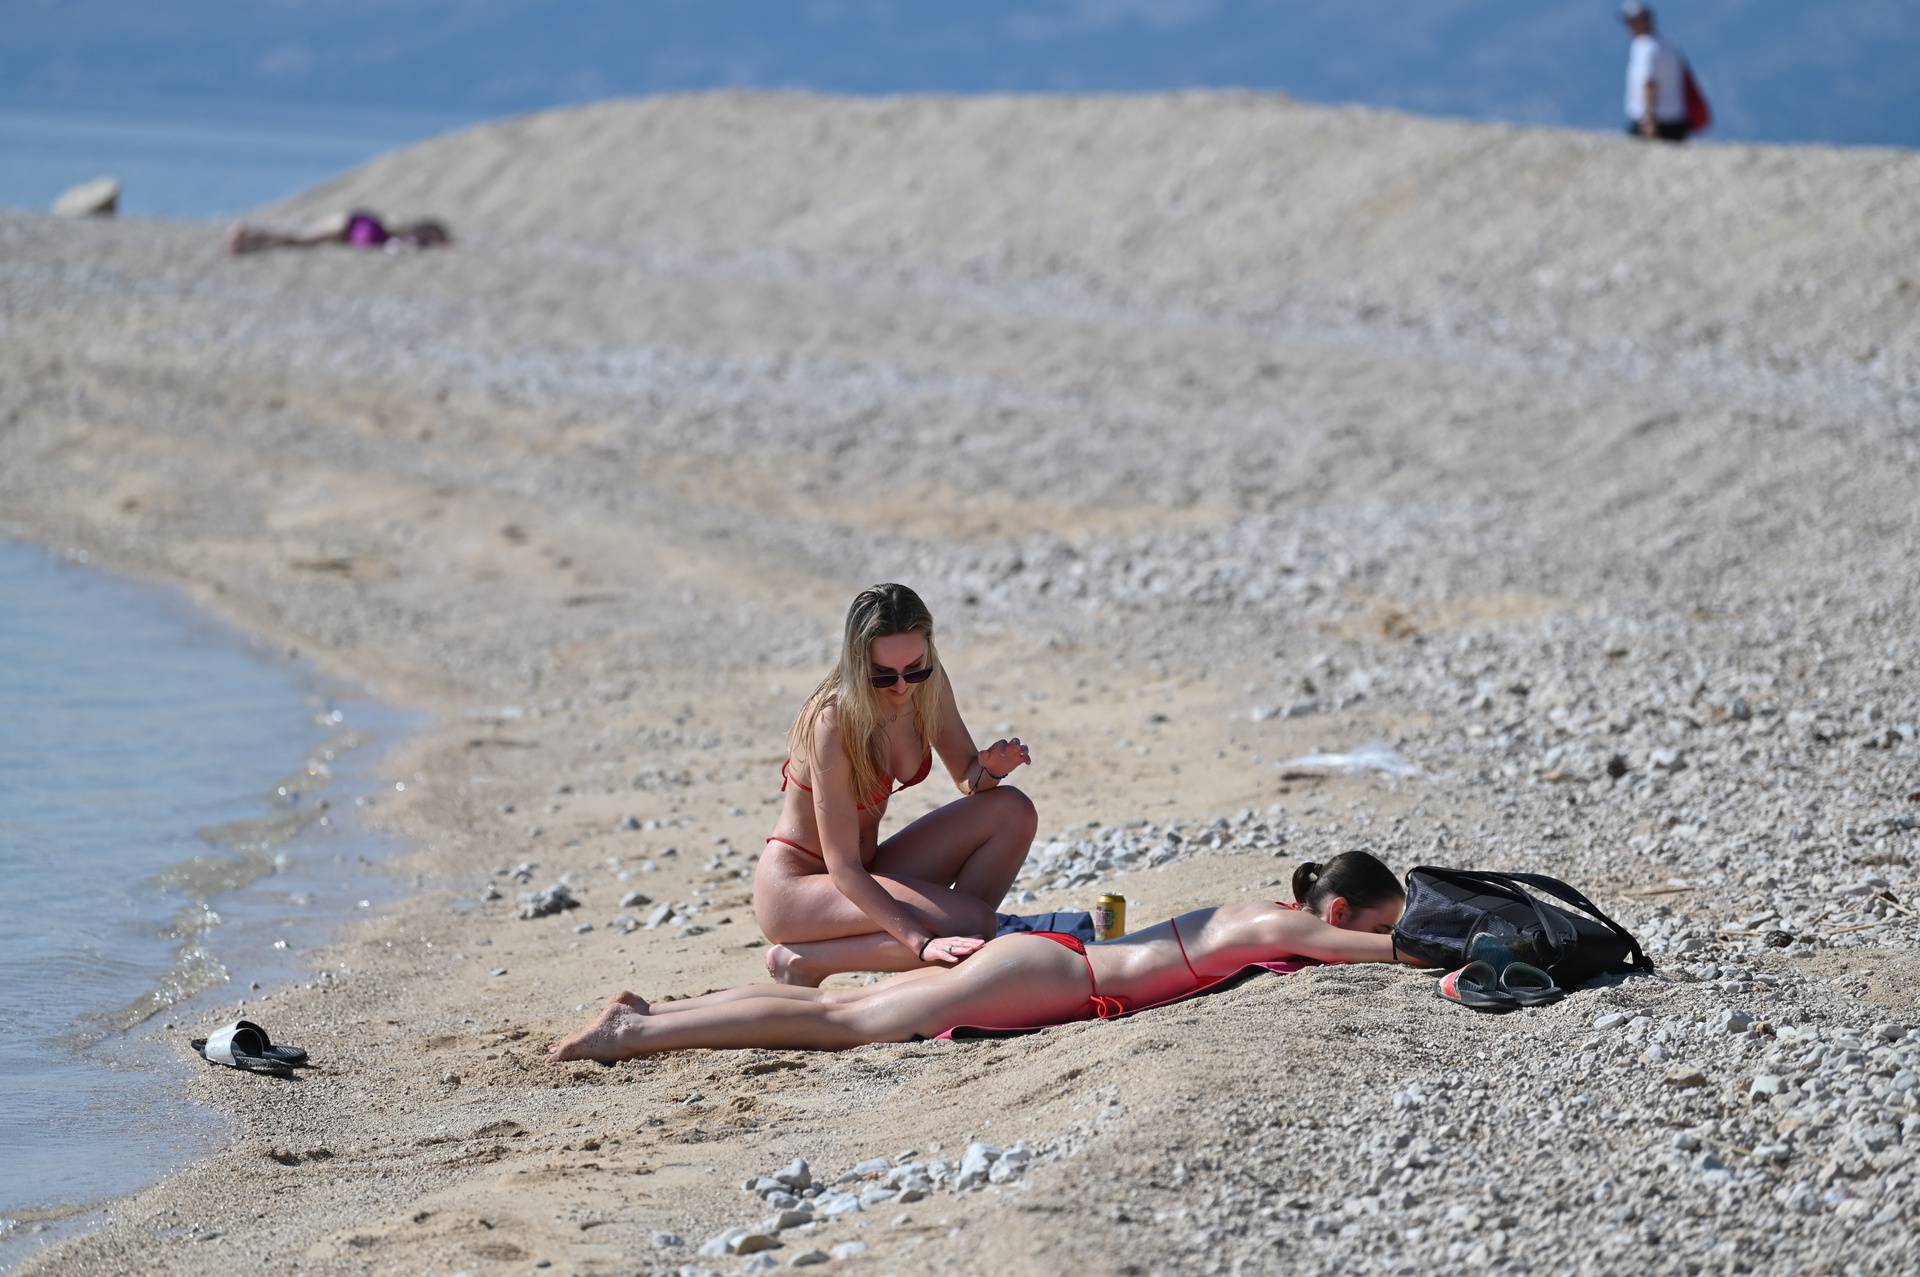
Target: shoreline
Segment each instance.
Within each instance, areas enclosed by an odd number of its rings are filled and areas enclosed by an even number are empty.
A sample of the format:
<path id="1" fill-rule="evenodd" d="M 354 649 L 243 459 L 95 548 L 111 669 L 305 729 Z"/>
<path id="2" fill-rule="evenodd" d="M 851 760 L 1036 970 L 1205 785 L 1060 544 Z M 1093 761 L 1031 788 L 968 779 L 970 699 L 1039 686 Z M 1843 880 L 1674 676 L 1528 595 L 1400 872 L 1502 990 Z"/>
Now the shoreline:
<path id="1" fill-rule="evenodd" d="M 225 258 L 182 228 L 71 226 L 0 216 L 19 339 L 0 351 L 0 499 L 35 535 L 183 585 L 220 615 L 428 717 L 386 765 L 409 786 L 370 814 L 423 887 L 351 926 L 277 1002 L 324 1066 L 288 1086 L 202 1068 L 193 1092 L 232 1114 L 233 1139 L 28 1265 L 29 1272 L 200 1271 L 241 1247 L 325 1272 L 671 1269 L 766 1208 L 738 1185 L 804 1156 L 819 1173 L 1025 1141 L 1034 1165 L 1015 1179 L 781 1231 L 779 1257 L 861 1241 L 833 1271 L 1059 1271 L 1098 1233 L 1145 1272 L 1255 1271 L 1283 1249 L 1303 1272 L 1352 1274 L 1357 1235 L 1381 1265 L 1517 1267 L 1570 1250 L 1623 1269 L 1656 1252 L 1766 1268 L 1823 1256 L 1837 1220 L 1860 1267 L 1893 1271 L 1912 1253 L 1907 1021 L 1920 981 L 1920 929 L 1902 909 L 1912 882 L 1920 620 L 1909 590 L 1920 454 L 1898 409 L 1862 422 L 1849 368 L 1898 399 L 1912 336 L 1847 308 L 1887 285 L 1885 242 L 1808 230 L 1783 192 L 1828 179 L 1846 200 L 1911 180 L 1914 163 L 1773 152 L 1679 158 L 1606 145 L 1270 104 L 1143 98 L 1102 117 L 1073 103 L 788 103 L 722 98 L 588 109 L 489 126 L 350 173 L 280 211 L 371 197 L 459 209 L 455 255 Z M 1417 974 L 1346 967 L 1257 981 L 1187 1007 L 1003 1042 L 660 1057 L 611 1067 L 547 1065 L 538 1048 L 623 987 L 656 998 L 758 977 L 747 879 L 774 809 L 783 729 L 830 654 L 846 598 L 873 579 L 904 579 L 929 599 L 970 730 L 1029 741 L 1042 831 L 1020 883 L 1036 910 L 1086 907 L 1095 886 L 1123 891 L 1136 923 L 1279 884 L 1295 863 L 1359 845 L 1390 861 L 1544 869 L 1590 890 L 1643 940 L 1664 972 L 1490 1024 L 1441 1002 Z M 1701 184 L 1686 216 L 1744 229 L 1742 264 L 1621 240 L 1606 191 L 1633 193 L 1654 172 Z M 1385 739 L 1433 780 L 1292 776 L 1286 760 Z M 1752 398 L 1712 378 L 1666 377 L 1672 357 L 1774 369 L 1805 392 Z M 1614 256 L 1740 323 L 1714 337 L 1678 292 L 1634 301 L 1604 270 Z M 1788 315 L 1810 236 L 1821 241 L 1835 308 Z M 564 877 L 583 908 L 522 922 L 513 897 Z M 552 166 L 553 181 L 497 191 L 479 180 L 506 156 Z M 1535 1192 L 1516 1199 L 1480 1142 L 1531 1160 Z M 1289 156 L 1288 200 L 1244 186 L 1265 153 Z M 1668 341 L 1595 355 L 1629 311 Z M 654 929 L 616 925 L 633 890 L 677 915 Z M 645 182 L 599 160 L 638 138 L 650 153 Z M 1303 336 L 1248 318 L 1263 292 L 1301 319 Z M 1318 305 L 1353 325 L 1348 346 L 1311 340 Z M 1497 198 L 1497 175 L 1540 184 L 1539 207 Z M 1465 279 L 1437 268 L 1442 240 L 1469 255 Z M 895 829 L 934 799 L 913 790 L 887 818 Z M 1114 285 L 1078 309 L 1065 280 Z M 1533 278 L 1547 252 L 1568 258 L 1564 279 Z"/>
<path id="2" fill-rule="evenodd" d="M 238 996 L 238 1014 L 259 1017 L 278 989 L 302 977 L 308 951 L 331 944 L 371 901 L 389 902 L 402 891 L 384 865 L 395 853 L 372 829 L 356 829 L 351 813 L 362 803 L 382 757 L 402 740 L 406 716 L 278 651 L 187 597 L 174 581 L 129 573 L 24 535 L 9 525 L 5 537 L 71 572 L 91 574 L 112 590 L 151 594 L 136 609 L 196 618 L 214 643 L 233 647 L 230 659 L 263 662 L 297 699 L 308 729 L 331 726 L 333 733 L 299 748 L 305 760 L 279 776 L 266 772 L 255 777 L 254 811 L 190 831 L 209 850 L 158 869 L 146 880 L 152 888 L 183 897 L 180 909 L 160 934 L 178 946 L 167 968 L 150 973 L 150 985 L 129 1002 L 92 1006 L 78 1013 L 56 1044 L 73 1055 L 72 1067 L 125 1076 L 167 1107 L 187 1100 L 189 1073 L 179 1067 L 179 1045 L 190 1027 Z M 101 1224 L 117 1204 L 220 1146 L 226 1115 L 216 1107 L 196 1103 L 178 1121 L 190 1148 L 153 1162 L 147 1182 L 101 1195 L 22 1203 L 6 1212 L 2 1268 L 11 1270 L 46 1245 Z"/>

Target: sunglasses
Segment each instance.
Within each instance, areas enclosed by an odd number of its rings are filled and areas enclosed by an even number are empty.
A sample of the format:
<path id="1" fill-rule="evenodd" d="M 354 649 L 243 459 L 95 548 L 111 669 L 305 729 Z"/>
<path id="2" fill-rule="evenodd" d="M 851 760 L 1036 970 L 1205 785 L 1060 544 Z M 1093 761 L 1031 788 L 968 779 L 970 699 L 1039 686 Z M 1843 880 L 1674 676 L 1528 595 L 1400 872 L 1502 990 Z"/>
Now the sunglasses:
<path id="1" fill-rule="evenodd" d="M 903 680 L 910 685 L 917 685 L 926 681 L 932 676 L 934 669 L 931 665 L 903 672 L 884 670 L 872 674 L 870 680 L 872 688 L 885 689 L 890 688 L 899 680 Z"/>

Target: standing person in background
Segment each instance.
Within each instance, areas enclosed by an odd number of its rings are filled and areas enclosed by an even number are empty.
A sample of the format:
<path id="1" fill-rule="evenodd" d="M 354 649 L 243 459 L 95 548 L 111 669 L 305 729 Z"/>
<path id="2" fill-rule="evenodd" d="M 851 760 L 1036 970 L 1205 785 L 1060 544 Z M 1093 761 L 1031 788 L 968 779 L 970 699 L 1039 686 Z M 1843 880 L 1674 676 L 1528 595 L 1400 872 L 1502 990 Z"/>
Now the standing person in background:
<path id="1" fill-rule="evenodd" d="M 1644 139 L 1676 142 L 1685 141 L 1690 133 L 1685 89 L 1685 60 L 1680 50 L 1657 34 L 1655 16 L 1651 8 L 1638 0 L 1630 0 L 1622 6 L 1622 19 L 1631 35 L 1625 90 L 1625 107 L 1628 133 Z"/>

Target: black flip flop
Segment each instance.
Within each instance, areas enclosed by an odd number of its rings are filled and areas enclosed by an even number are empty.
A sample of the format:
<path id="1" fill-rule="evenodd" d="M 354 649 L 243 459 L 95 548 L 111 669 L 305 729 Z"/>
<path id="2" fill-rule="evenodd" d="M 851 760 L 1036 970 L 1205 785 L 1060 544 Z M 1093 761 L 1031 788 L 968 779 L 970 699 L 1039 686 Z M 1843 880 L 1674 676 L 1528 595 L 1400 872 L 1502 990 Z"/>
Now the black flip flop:
<path id="1" fill-rule="evenodd" d="M 244 1020 L 236 1021 L 236 1027 L 250 1029 L 257 1033 L 264 1048 L 263 1054 L 268 1058 L 275 1059 L 291 1066 L 298 1066 L 306 1064 L 308 1060 L 308 1052 L 302 1048 L 275 1044 L 271 1042 L 265 1029 L 256 1023 Z"/>
<path id="2" fill-rule="evenodd" d="M 1544 1006 L 1558 1001 L 1565 996 L 1565 990 L 1556 983 L 1547 971 L 1528 963 L 1515 961 L 1508 964 L 1499 974 L 1498 987 L 1522 1007 Z"/>
<path id="3" fill-rule="evenodd" d="M 1487 961 L 1476 960 L 1444 975 L 1437 981 L 1436 992 L 1438 996 L 1475 1010 L 1498 1013 L 1514 1010 L 1519 1004 L 1513 996 L 1501 991 L 1495 970 Z"/>
<path id="4" fill-rule="evenodd" d="M 222 1064 L 246 1071 L 285 1077 L 292 1076 L 292 1064 L 305 1062 L 308 1054 L 299 1048 L 275 1046 L 261 1027 L 243 1019 L 216 1031 L 206 1039 L 190 1039 L 190 1045 L 210 1063 Z"/>

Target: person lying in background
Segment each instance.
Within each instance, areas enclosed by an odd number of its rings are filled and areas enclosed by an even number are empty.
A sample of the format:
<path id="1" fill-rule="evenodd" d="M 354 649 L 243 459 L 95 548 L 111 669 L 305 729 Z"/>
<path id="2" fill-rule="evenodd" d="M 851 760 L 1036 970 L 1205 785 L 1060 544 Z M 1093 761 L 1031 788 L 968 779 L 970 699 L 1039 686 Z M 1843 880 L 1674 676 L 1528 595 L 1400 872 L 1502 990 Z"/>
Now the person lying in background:
<path id="1" fill-rule="evenodd" d="M 225 245 L 228 253 L 241 254 L 276 248 L 305 248 L 333 244 L 369 249 L 408 247 L 423 248 L 450 246 L 453 239 L 445 222 L 428 217 L 390 226 L 368 210 L 355 210 L 333 214 L 300 231 L 287 231 L 236 223 L 228 232 Z"/>
<path id="2" fill-rule="evenodd" d="M 1405 905 L 1404 889 L 1388 867 L 1365 851 L 1339 854 L 1325 865 L 1303 863 L 1293 874 L 1294 903 L 1254 901 L 1198 909 L 1122 937 L 1089 945 L 1061 932 L 1010 934 L 987 942 L 955 964 L 924 968 L 859 988 L 827 990 L 778 984 L 744 986 L 654 1005 L 631 993 L 620 993 L 591 1023 L 547 1048 L 550 1059 L 613 1062 L 654 1052 L 699 1048 L 843 1049 L 861 1045 L 938 1036 L 963 1025 L 1018 1029 L 1110 1018 L 1190 996 L 1255 965 L 1298 959 L 1318 963 L 1413 961 L 1397 952 L 1391 933 Z"/>

